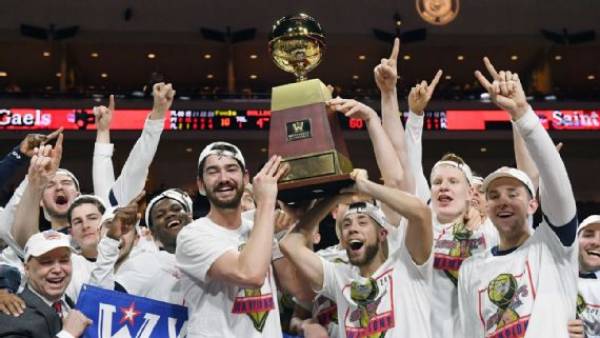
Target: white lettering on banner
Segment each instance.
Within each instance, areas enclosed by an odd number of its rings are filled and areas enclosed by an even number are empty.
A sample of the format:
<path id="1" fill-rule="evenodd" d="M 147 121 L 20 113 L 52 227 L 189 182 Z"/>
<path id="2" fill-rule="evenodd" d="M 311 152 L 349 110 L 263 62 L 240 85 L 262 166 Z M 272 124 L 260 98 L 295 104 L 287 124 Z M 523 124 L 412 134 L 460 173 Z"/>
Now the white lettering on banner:
<path id="1" fill-rule="evenodd" d="M 113 315 L 116 311 L 116 306 L 109 304 L 100 303 L 99 307 L 98 324 L 98 338 L 149 338 L 160 320 L 160 316 L 150 313 L 146 313 L 144 316 L 144 321 L 137 333 L 133 337 L 128 327 L 125 323 L 114 335 L 112 334 L 113 328 Z M 187 320 L 183 325 L 178 336 L 176 332 L 177 319 L 169 317 L 168 320 L 168 338 L 178 338 L 186 336 L 187 328 Z"/>
<path id="2" fill-rule="evenodd" d="M 574 111 L 569 113 L 556 110 L 552 114 L 552 122 L 556 129 L 567 128 L 596 128 L 600 127 L 600 122 L 598 113 L 594 111 L 587 113 L 583 111 Z"/>
<path id="3" fill-rule="evenodd" d="M 51 124 L 52 118 L 51 114 L 42 114 L 41 110 L 36 109 L 34 114 L 28 113 L 21 114 L 7 109 L 0 109 L 0 126 L 47 126 Z"/>

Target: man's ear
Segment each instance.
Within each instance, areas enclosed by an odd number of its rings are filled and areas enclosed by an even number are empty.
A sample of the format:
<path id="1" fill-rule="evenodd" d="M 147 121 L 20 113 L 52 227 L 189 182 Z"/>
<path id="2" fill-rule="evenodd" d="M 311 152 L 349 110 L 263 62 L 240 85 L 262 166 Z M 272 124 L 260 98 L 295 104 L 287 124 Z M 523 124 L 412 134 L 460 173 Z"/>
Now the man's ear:
<path id="1" fill-rule="evenodd" d="M 199 192 L 203 195 L 205 195 L 206 191 L 205 192 L 205 187 L 201 177 L 199 175 L 197 178 L 197 185 Z"/>
<path id="2" fill-rule="evenodd" d="M 387 229 L 383 228 L 382 227 L 379 231 L 378 235 L 380 242 L 385 242 L 387 238 L 388 234 L 388 233 Z"/>
<path id="3" fill-rule="evenodd" d="M 528 203 L 528 209 L 527 211 L 528 215 L 532 215 L 535 213 L 539 206 L 539 204 L 536 198 L 531 198 Z"/>
<path id="4" fill-rule="evenodd" d="M 244 187 L 250 182 L 249 173 L 247 169 L 244 169 L 243 179 L 243 183 Z"/>

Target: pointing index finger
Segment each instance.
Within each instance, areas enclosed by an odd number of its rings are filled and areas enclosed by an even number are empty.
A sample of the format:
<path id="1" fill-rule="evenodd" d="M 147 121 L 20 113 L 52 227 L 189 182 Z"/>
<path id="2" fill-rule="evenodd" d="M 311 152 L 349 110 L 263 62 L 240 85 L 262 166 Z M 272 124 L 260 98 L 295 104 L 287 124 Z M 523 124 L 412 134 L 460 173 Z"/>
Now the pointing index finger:
<path id="1" fill-rule="evenodd" d="M 115 107 L 115 104 L 114 95 L 111 94 L 109 97 L 109 103 L 108 108 L 110 111 L 114 111 Z"/>
<path id="2" fill-rule="evenodd" d="M 397 61 L 398 55 L 399 54 L 400 40 L 399 38 L 395 38 L 394 41 L 393 48 L 389 58 L 391 60 Z"/>
<path id="3" fill-rule="evenodd" d="M 435 89 L 435 88 L 439 82 L 440 79 L 443 73 L 442 69 L 438 70 L 438 71 L 428 87 L 428 91 L 430 95 L 432 94 Z"/>

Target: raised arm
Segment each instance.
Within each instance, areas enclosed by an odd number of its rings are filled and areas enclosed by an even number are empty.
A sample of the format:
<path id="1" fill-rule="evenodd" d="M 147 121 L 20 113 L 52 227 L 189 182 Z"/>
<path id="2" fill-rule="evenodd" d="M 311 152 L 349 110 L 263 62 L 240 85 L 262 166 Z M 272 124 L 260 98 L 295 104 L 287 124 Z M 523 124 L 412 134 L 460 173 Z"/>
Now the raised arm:
<path id="1" fill-rule="evenodd" d="M 518 75 L 509 71 L 503 71 L 497 72 L 487 57 L 484 62 L 493 79 L 491 84 L 478 70 L 475 74 L 483 86 L 490 94 L 491 99 L 497 106 L 510 114 L 514 126 L 522 137 L 533 162 L 539 171 L 540 181 L 540 195 L 542 210 L 549 223 L 556 228 L 567 224 L 571 227 L 568 238 L 567 243 L 571 243 L 575 240 L 576 222 L 572 222 L 576 215 L 576 205 L 569 178 L 563 162 L 549 135 L 528 103 Z"/>
<path id="2" fill-rule="evenodd" d="M 338 98 L 336 98 L 329 101 L 330 107 L 335 110 L 344 113 L 346 117 L 360 119 L 365 121 L 371 142 L 372 142 L 376 161 L 386 186 L 401 189 L 404 187 L 404 171 L 398 156 L 395 156 L 395 151 L 390 139 L 386 133 L 376 112 L 371 108 L 357 101 Z M 386 206 L 384 211 L 391 224 L 399 225 L 401 217 L 394 210 Z"/>
<path id="3" fill-rule="evenodd" d="M 39 231 L 39 217 L 40 203 L 43 191 L 46 186 L 55 174 L 59 167 L 62 154 L 62 150 L 63 134 L 61 133 L 54 148 L 50 145 L 43 145 L 35 149 L 31 161 L 28 172 L 28 184 L 24 191 L 23 195 L 16 211 L 14 224 L 11 230 L 14 239 L 19 246 L 23 248 L 30 237 Z"/>
<path id="4" fill-rule="evenodd" d="M 370 181 L 367 177 L 366 171 L 362 169 L 355 169 L 351 175 L 356 182 L 355 186 L 358 192 L 369 195 L 378 200 L 386 204 L 408 220 L 408 224 L 406 232 L 405 244 L 413 260 L 417 264 L 423 264 L 428 260 L 431 254 L 433 244 L 432 217 L 430 209 L 426 204 L 417 197 L 411 194 Z"/>
<path id="5" fill-rule="evenodd" d="M 278 281 L 285 290 L 293 295 L 296 300 L 303 302 L 311 302 L 314 298 L 315 294 L 312 288 L 310 288 L 303 275 L 302 275 L 292 261 L 285 254 L 284 257 L 273 261 L 274 270 Z M 339 195 L 334 197 L 330 197 L 320 201 L 303 215 L 296 224 L 294 229 L 298 229 L 306 238 L 306 243 L 308 248 L 313 252 L 313 235 L 318 232 L 318 228 L 320 223 L 336 205 L 340 199 Z"/>
<path id="6" fill-rule="evenodd" d="M 112 187 L 109 192 L 109 201 L 112 206 L 126 203 L 131 200 L 143 190 L 146 180 L 149 168 L 155 155 L 164 126 L 164 121 L 171 106 L 175 95 L 175 91 L 170 84 L 158 83 L 153 86 L 153 107 L 146 121 L 141 135 L 131 151 L 119 176 Z"/>
<path id="7" fill-rule="evenodd" d="M 254 221 L 254 226 L 244 247 L 239 252 L 228 251 L 216 260 L 208 271 L 208 277 L 238 286 L 256 288 L 262 285 L 268 272 L 271 263 L 274 226 L 274 214 L 277 192 L 277 181 L 286 173 L 288 165 L 280 165 L 281 157 L 273 156 L 253 179 L 254 196 L 257 206 Z"/>
<path id="8" fill-rule="evenodd" d="M 110 95 L 108 107 L 104 106 L 99 106 L 93 107 L 97 131 L 93 157 L 92 174 L 94 194 L 100 197 L 108 206 L 109 202 L 108 198 L 110 189 L 115 182 L 114 170 L 112 158 L 114 146 L 110 141 L 110 126 L 115 106 L 114 95 Z"/>

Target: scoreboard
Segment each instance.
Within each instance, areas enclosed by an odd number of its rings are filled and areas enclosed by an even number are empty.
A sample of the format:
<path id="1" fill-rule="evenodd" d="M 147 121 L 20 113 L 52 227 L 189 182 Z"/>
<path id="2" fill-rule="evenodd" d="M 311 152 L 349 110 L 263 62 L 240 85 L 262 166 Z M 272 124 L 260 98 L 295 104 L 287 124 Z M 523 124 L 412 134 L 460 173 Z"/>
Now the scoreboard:
<path id="1" fill-rule="evenodd" d="M 199 109 L 195 110 L 169 110 L 169 117 L 165 119 L 165 130 L 177 131 L 246 130 L 268 130 L 270 125 L 271 111 L 259 109 L 240 110 L 224 109 Z M 91 108 L 74 109 L 70 108 L 61 109 L 49 108 L 0 108 L 0 130 L 52 130 L 62 127 L 66 130 L 96 130 L 95 119 Z M 435 131 L 468 131 L 507 130 L 511 128 L 508 113 L 498 110 L 443 110 L 425 112 L 424 129 Z M 551 130 L 600 130 L 600 110 L 570 110 L 559 109 L 555 110 L 535 110 L 545 128 Z M 116 109 L 113 115 L 111 130 L 141 130 L 150 111 L 146 109 Z M 364 121 L 357 119 L 349 119 L 339 113 L 339 118 L 342 128 L 348 130 L 366 130 Z M 401 112 L 402 119 L 406 120 L 409 112 Z"/>

